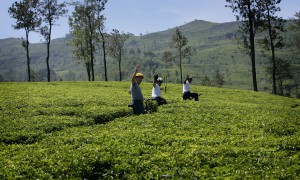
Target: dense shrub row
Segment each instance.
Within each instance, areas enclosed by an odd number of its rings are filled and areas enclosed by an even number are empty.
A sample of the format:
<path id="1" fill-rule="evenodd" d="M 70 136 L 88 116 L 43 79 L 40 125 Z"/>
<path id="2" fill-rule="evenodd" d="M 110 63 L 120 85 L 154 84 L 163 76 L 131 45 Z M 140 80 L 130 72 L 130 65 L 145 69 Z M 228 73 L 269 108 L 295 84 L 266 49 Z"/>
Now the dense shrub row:
<path id="1" fill-rule="evenodd" d="M 44 83 L 33 83 L 29 84 L 23 83 L 3 83 L 1 91 L 2 97 L 1 110 L 2 110 L 1 117 L 2 124 L 1 128 L 2 136 L 0 137 L 0 141 L 8 144 L 17 143 L 34 143 L 46 133 L 50 133 L 54 131 L 59 131 L 69 127 L 89 125 L 107 122 L 116 118 L 131 114 L 131 110 L 126 107 L 126 101 L 122 102 L 118 97 L 120 92 L 112 94 L 114 91 L 118 92 L 115 86 L 104 85 L 108 88 L 102 88 L 97 85 L 74 83 L 67 83 L 63 84 L 57 83 L 52 83 L 48 84 Z M 126 98 L 126 94 L 122 96 Z"/>
<path id="2" fill-rule="evenodd" d="M 128 83 L 108 82 L 91 83 L 1 83 L 1 98 L 0 153 L 0 179 L 152 179 L 263 179 L 298 179 L 300 175 L 300 163 L 299 159 L 300 151 L 300 107 L 294 104 L 300 104 L 300 100 L 274 96 L 269 94 L 229 89 L 220 89 L 192 86 L 193 90 L 203 93 L 199 102 L 181 100 L 181 85 L 169 85 L 167 94 L 162 93 L 169 103 L 159 107 L 156 113 L 137 116 L 132 116 L 131 111 L 126 105 L 131 101 L 128 92 Z M 151 83 L 143 83 L 142 87 L 145 97 L 150 97 L 151 91 Z"/>

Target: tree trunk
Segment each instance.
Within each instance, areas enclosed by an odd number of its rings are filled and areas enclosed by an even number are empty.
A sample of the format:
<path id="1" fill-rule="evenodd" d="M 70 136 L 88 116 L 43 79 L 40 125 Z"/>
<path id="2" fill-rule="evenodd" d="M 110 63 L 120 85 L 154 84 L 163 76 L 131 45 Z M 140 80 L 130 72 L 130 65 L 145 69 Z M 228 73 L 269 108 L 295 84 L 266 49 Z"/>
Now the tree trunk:
<path id="1" fill-rule="evenodd" d="M 29 31 L 28 30 L 24 30 L 26 31 L 26 50 L 27 64 L 27 68 L 28 78 L 28 82 L 31 82 L 31 77 L 30 68 L 30 64 L 29 49 L 29 40 L 28 39 L 29 35 Z"/>
<path id="2" fill-rule="evenodd" d="M 121 51 L 120 49 L 119 56 L 119 61 L 118 59 L 119 65 L 119 81 L 122 81 L 122 77 L 121 68 Z"/>
<path id="3" fill-rule="evenodd" d="M 50 82 L 50 73 L 49 58 L 49 54 L 50 46 L 50 42 L 47 42 L 47 55 L 46 59 L 47 69 L 47 81 Z"/>
<path id="4" fill-rule="evenodd" d="M 248 3 L 249 19 L 248 17 L 249 21 L 250 40 L 251 56 L 252 70 L 253 86 L 254 91 L 258 91 L 257 84 L 256 72 L 255 57 L 255 46 L 254 33 L 253 14 L 251 10 L 251 3 L 250 1 L 246 2 Z"/>
<path id="5" fill-rule="evenodd" d="M 93 36 L 94 34 L 91 19 L 90 15 L 86 16 L 88 17 L 89 29 L 89 40 L 90 50 L 90 54 L 91 60 L 90 58 L 91 65 L 90 65 L 92 76 L 92 81 L 94 81 L 95 80 L 94 75 L 94 59 L 93 52 L 94 54 L 93 45 Z"/>
<path id="6" fill-rule="evenodd" d="M 50 22 L 49 25 L 50 23 L 49 28 L 49 35 L 47 35 L 47 40 L 46 38 L 47 44 L 47 55 L 46 59 L 47 69 L 47 79 L 49 83 L 50 81 L 50 76 L 51 78 L 50 71 L 50 67 L 49 63 L 50 51 L 51 35 L 51 29 L 52 27 Z"/>
<path id="7" fill-rule="evenodd" d="M 88 77 L 88 81 L 91 81 L 90 66 L 90 64 L 89 63 L 85 63 Z"/>
<path id="8" fill-rule="evenodd" d="M 104 65 L 105 77 L 105 81 L 108 81 L 107 74 L 106 58 L 105 41 L 104 36 L 102 32 L 100 31 L 101 36 L 102 38 L 102 42 L 103 56 Z"/>
<path id="9" fill-rule="evenodd" d="M 182 52 L 180 48 L 179 51 L 179 59 L 180 63 L 179 61 L 180 74 L 181 84 L 183 84 L 183 80 L 182 69 Z"/>
<path id="10" fill-rule="evenodd" d="M 91 60 L 90 60 L 91 62 L 90 66 L 92 75 L 91 73 L 91 76 L 93 82 L 94 80 L 94 61 L 93 50 L 92 43 L 92 39 L 90 36 L 90 54 Z"/>
<path id="11" fill-rule="evenodd" d="M 277 94 L 276 83 L 276 67 L 275 54 L 275 50 L 273 40 L 271 27 L 270 12 L 268 3 L 266 1 L 266 5 L 268 16 L 268 25 L 270 41 L 271 48 L 272 54 L 272 72 L 273 88 L 273 93 L 276 94 Z"/>

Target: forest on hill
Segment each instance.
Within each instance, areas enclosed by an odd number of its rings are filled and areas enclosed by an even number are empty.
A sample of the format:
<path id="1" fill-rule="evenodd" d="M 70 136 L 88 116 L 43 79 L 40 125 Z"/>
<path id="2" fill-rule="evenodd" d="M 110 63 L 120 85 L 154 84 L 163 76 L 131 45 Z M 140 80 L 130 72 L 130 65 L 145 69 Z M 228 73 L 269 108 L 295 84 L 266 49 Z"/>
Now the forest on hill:
<path id="1" fill-rule="evenodd" d="M 214 78 L 218 75 L 222 77 L 224 82 L 221 87 L 245 89 L 252 89 L 251 66 L 250 57 L 242 52 L 239 48 L 236 37 L 237 31 L 241 23 L 239 22 L 215 23 L 199 20 L 195 20 L 178 27 L 181 30 L 188 41 L 188 45 L 192 47 L 193 55 L 189 58 L 183 59 L 182 65 L 183 69 L 183 76 L 189 75 L 194 77 L 194 83 L 199 85 L 214 86 Z M 168 83 L 180 83 L 180 79 L 179 68 L 173 63 L 166 63 L 163 58 L 163 52 L 170 49 L 170 44 L 175 28 L 163 31 L 137 36 L 131 35 L 125 42 L 121 65 L 122 69 L 122 80 L 129 80 L 133 71 L 135 64 L 141 64 L 141 69 L 145 76 L 145 81 L 151 81 L 154 74 L 158 74 L 165 77 Z M 66 34 L 66 37 L 52 40 L 51 45 L 50 63 L 51 77 L 51 81 L 87 81 L 88 78 L 84 62 L 76 57 L 72 54 L 72 48 L 69 44 L 72 37 Z M 23 47 L 21 39 L 10 38 L 0 40 L 0 81 L 27 81 L 26 51 Z M 297 94 L 300 76 L 300 60 L 299 55 L 289 46 L 293 32 L 287 28 L 287 31 L 282 34 L 286 47 L 276 51 L 277 58 L 283 59 L 289 62 L 290 66 L 291 77 L 282 83 L 286 86 L 285 93 Z M 30 44 L 31 69 L 33 76 L 33 81 L 47 81 L 46 52 L 46 45 L 42 43 Z M 271 74 L 267 73 L 267 69 L 271 66 L 269 58 L 271 52 L 265 52 L 257 45 L 256 55 L 257 77 L 259 91 L 272 92 Z M 94 67 L 95 69 L 95 81 L 104 81 L 104 72 L 102 50 L 99 44 L 96 54 Z M 119 75 L 118 62 L 107 54 L 108 81 L 119 81 Z M 289 21 L 286 23 L 286 27 L 293 22 Z M 256 38 L 264 37 L 263 33 Z"/>

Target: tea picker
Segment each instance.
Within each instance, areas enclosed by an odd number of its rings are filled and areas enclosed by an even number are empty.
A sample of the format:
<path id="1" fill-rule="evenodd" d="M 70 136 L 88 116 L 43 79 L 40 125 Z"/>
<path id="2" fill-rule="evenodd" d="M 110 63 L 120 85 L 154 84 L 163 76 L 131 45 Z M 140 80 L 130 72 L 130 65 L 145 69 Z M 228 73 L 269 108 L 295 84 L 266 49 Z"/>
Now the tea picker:
<path id="1" fill-rule="evenodd" d="M 188 100 L 186 99 L 190 100 L 194 99 L 195 101 L 199 101 L 199 94 L 194 92 L 192 93 L 190 90 L 190 85 L 192 82 L 193 78 L 188 76 L 187 77 L 183 84 L 183 95 L 182 93 L 183 100 Z"/>
<path id="2" fill-rule="evenodd" d="M 137 64 L 134 72 L 132 78 L 132 80 L 129 93 L 131 94 L 132 102 L 129 106 L 133 108 L 133 113 L 138 115 L 140 114 L 144 114 L 145 112 L 145 110 L 143 102 L 144 99 L 143 96 L 140 86 L 141 83 L 143 79 L 143 74 L 139 72 L 140 65 L 138 64 Z"/>

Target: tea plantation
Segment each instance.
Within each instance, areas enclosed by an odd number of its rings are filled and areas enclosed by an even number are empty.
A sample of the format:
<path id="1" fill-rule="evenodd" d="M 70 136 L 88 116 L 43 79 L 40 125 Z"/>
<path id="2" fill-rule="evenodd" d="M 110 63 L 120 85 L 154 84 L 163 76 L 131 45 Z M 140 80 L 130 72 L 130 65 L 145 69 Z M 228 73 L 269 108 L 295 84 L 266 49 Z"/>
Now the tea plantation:
<path id="1" fill-rule="evenodd" d="M 128 92 L 130 82 L 57 82 L 53 83 L 0 83 L 0 179 L 300 179 L 300 100 L 296 99 L 277 96 L 265 93 L 232 89 L 225 89 L 197 86 L 192 85 L 191 90 L 202 94 L 199 102 L 191 101 L 182 101 L 181 96 L 182 86 L 178 84 L 169 84 L 167 93 L 162 93 L 164 98 L 168 101 L 167 105 L 159 106 L 157 112 L 137 116 L 132 114 L 132 110 L 126 106 L 131 102 Z M 141 88 L 146 99 L 151 97 L 151 83 L 142 83 Z"/>

